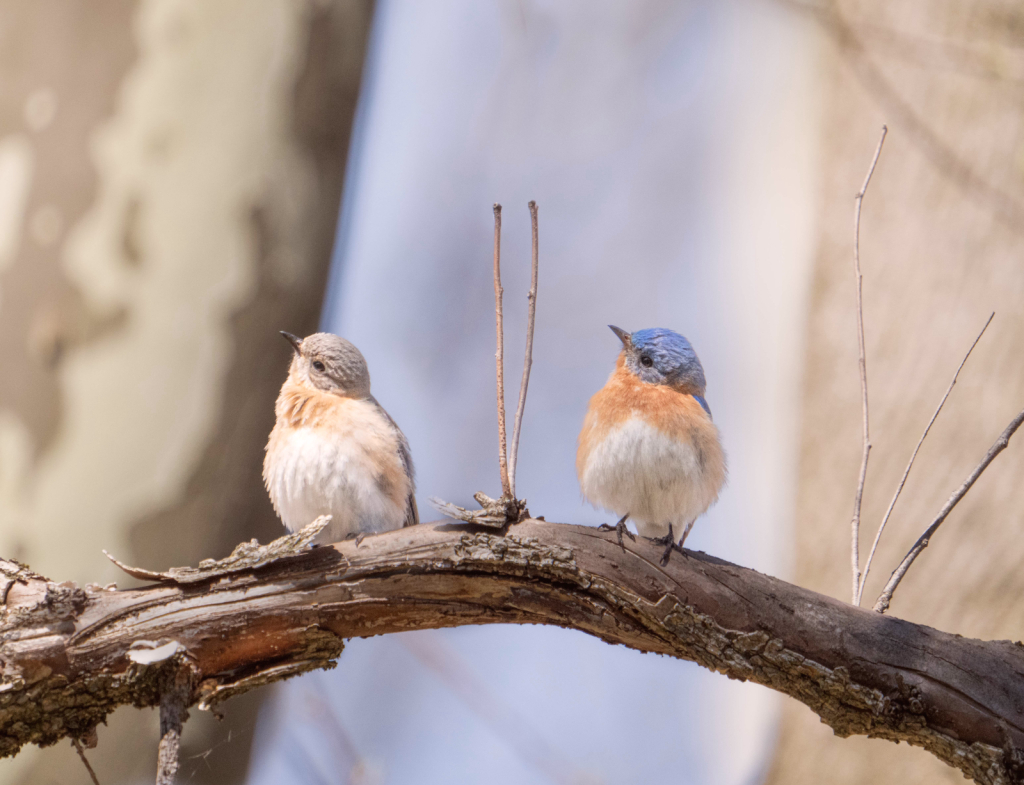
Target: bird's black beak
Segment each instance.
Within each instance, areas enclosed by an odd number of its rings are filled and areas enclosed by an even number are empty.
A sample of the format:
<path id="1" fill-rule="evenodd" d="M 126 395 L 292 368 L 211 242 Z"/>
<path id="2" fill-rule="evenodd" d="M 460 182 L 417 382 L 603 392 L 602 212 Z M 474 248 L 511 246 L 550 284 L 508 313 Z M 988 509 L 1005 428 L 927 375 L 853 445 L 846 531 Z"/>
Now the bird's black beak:
<path id="1" fill-rule="evenodd" d="M 624 330 L 614 325 L 608 325 L 611 330 L 615 333 L 622 343 L 625 349 L 628 350 L 631 348 L 631 334 Z"/>
<path id="2" fill-rule="evenodd" d="M 297 355 L 301 355 L 301 347 L 303 339 L 285 331 L 280 331 L 280 333 L 292 346 Z"/>

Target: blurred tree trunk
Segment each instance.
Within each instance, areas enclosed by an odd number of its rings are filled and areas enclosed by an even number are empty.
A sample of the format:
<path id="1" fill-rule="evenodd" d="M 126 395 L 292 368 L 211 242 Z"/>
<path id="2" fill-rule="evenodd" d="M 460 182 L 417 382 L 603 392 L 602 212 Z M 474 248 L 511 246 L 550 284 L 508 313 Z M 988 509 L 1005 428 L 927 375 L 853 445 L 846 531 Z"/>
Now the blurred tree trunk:
<path id="1" fill-rule="evenodd" d="M 796 521 L 796 584 L 849 600 L 849 525 L 860 456 L 860 411 L 852 256 L 853 198 L 864 177 L 883 122 L 890 131 L 864 204 L 861 234 L 872 443 L 862 529 L 862 560 L 913 448 L 967 348 L 993 309 L 997 317 L 971 358 L 920 455 L 882 541 L 863 600 L 870 607 L 897 562 L 1024 402 L 1024 263 L 1024 191 L 1021 180 L 1024 103 L 1024 11 L 1018 2 L 858 1 L 824 5 L 838 14 L 805 14 L 825 36 L 822 215 L 808 327 L 800 483 Z M 948 521 L 896 593 L 892 614 L 941 629 L 983 639 L 1021 639 L 1024 621 L 1021 525 L 1024 521 L 1024 454 L 1017 448 L 993 465 Z M 767 781 L 776 785 L 963 782 L 961 775 L 921 751 L 861 738 L 839 740 L 805 708 L 787 700 L 778 749 Z"/>
<path id="2" fill-rule="evenodd" d="M 39 569 L 80 579 L 119 579 L 100 553 L 102 547 L 130 554 L 135 562 L 158 568 L 224 554 L 241 540 L 273 537 L 281 531 L 261 486 L 261 461 L 289 351 L 277 330 L 304 334 L 316 330 L 328 269 L 372 8 L 370 0 L 101 0 L 0 0 L 0 406 L 0 546 Z M 196 717 L 185 729 L 182 776 L 194 782 L 238 783 L 244 776 L 257 697 L 232 705 L 223 724 Z M 131 712 L 115 715 L 89 755 L 103 784 L 152 777 L 157 719 Z M 71 747 L 61 746 L 3 764 L 0 782 L 89 782 Z"/>

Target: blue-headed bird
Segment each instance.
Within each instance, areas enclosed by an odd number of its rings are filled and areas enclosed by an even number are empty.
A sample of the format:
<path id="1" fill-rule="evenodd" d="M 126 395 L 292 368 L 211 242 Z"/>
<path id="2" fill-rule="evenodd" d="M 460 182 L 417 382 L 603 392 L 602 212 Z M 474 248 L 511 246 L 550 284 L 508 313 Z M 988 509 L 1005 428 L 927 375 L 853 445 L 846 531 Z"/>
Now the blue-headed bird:
<path id="1" fill-rule="evenodd" d="M 622 517 L 614 527 L 605 525 L 600 528 L 616 531 L 621 545 L 623 534 L 633 538 L 624 523 L 631 518 L 640 534 L 666 546 L 661 562 L 666 564 L 673 550 L 680 550 L 696 519 L 716 501 L 726 478 L 726 457 L 705 396 L 706 382 L 703 368 L 688 339 L 668 329 L 646 329 L 631 333 L 610 325 L 623 344 L 614 370 L 604 387 L 591 398 L 579 438 L 576 467 L 584 499 Z"/>

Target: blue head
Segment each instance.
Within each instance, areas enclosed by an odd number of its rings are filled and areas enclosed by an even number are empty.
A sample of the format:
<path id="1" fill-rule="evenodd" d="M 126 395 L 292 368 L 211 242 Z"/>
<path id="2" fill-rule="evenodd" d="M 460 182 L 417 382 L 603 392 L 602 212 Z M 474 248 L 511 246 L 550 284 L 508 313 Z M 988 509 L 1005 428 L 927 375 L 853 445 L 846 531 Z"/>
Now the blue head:
<path id="1" fill-rule="evenodd" d="M 617 327 L 609 325 L 610 329 L 620 338 L 624 347 L 626 368 L 645 383 L 669 385 L 698 396 L 704 396 L 706 381 L 702 366 L 690 342 L 683 336 L 671 330 L 658 328 L 640 330 L 631 334 Z"/>

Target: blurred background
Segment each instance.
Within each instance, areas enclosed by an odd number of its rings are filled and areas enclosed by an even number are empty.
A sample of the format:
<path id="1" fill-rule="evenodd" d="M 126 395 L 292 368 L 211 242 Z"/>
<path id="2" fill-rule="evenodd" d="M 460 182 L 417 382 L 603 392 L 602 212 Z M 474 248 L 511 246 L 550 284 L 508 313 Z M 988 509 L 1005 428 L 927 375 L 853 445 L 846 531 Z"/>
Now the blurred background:
<path id="1" fill-rule="evenodd" d="M 54 578 L 127 584 L 100 549 L 152 569 L 226 555 L 239 541 L 280 535 L 259 472 L 290 350 L 276 332 L 339 331 L 367 355 L 375 394 L 408 435 L 417 467 L 420 510 L 430 520 L 429 495 L 468 505 L 475 490 L 498 493 L 493 385 L 492 202 L 503 203 L 507 375 L 510 399 L 518 387 L 528 286 L 529 198 L 540 203 L 541 265 L 536 344 L 517 485 L 536 516 L 594 525 L 610 519 L 581 502 L 572 463 L 585 404 L 612 370 L 618 342 L 605 326 L 674 328 L 691 338 L 708 372 L 708 397 L 730 456 L 730 485 L 687 544 L 846 600 L 849 592 L 849 521 L 861 450 L 852 238 L 854 201 L 884 122 L 890 132 L 864 205 L 861 246 L 873 448 L 864 508 L 865 550 L 921 431 L 986 317 L 997 312 L 925 445 L 880 547 L 865 597 L 872 600 L 897 560 L 1024 402 L 1024 8 L 997 0 L 576 2 L 437 0 L 0 0 L 0 551 Z M 335 669 L 232 700 L 222 722 L 196 710 L 186 727 L 181 781 L 200 783 L 911 783 L 960 782 L 962 776 L 921 751 L 865 738 L 838 740 L 804 705 L 680 662 L 638 654 L 559 629 L 484 627 L 352 640 Z M 1023 638 L 1024 450 L 1012 443 L 949 520 L 896 595 L 891 613 L 952 632 L 987 638 Z M 89 757 L 104 785 L 153 781 L 157 713 L 124 708 L 113 714 Z M 0 760 L 2 785 L 90 782 L 70 744 Z"/>

